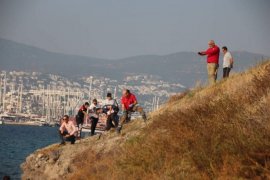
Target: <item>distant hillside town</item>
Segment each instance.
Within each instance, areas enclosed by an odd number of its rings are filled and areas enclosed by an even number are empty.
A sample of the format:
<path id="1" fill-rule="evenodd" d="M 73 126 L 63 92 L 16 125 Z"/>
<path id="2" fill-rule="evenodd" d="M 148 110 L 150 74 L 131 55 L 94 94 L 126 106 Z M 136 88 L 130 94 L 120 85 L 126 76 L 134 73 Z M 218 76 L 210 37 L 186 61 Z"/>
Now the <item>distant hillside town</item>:
<path id="1" fill-rule="evenodd" d="M 148 112 L 156 108 L 161 104 L 171 95 L 184 90 L 186 87 L 178 83 L 171 83 L 160 79 L 159 77 L 151 75 L 137 74 L 126 76 L 122 81 L 116 80 L 106 77 L 97 76 L 79 77 L 75 79 L 69 79 L 62 76 L 51 74 L 45 74 L 38 72 L 8 71 L 1 71 L 0 86 L 0 112 L 2 116 L 9 115 L 8 118 L 14 116 L 15 119 L 10 120 L 26 120 L 24 119 L 48 122 L 57 122 L 62 115 L 65 114 L 74 115 L 81 104 L 94 98 L 96 98 L 100 103 L 105 97 L 107 92 L 111 92 L 118 101 L 120 101 L 121 91 L 124 88 L 128 88 L 133 92 L 138 95 L 139 102 Z"/>

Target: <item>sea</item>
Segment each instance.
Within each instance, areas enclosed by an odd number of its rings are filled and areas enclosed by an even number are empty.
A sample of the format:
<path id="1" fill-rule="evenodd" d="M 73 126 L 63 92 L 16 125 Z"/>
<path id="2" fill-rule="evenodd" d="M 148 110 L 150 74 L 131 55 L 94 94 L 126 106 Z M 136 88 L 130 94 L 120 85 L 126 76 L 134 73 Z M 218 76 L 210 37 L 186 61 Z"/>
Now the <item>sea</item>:
<path id="1" fill-rule="evenodd" d="M 20 125 L 9 125 L 3 124 L 5 125 L 0 125 L 0 180 L 6 175 L 10 176 L 11 179 L 21 179 L 22 172 L 19 166 L 25 161 L 26 157 L 38 149 L 49 145 L 55 143 L 59 143 L 59 138 L 57 130 L 57 127 L 30 126 Z"/>

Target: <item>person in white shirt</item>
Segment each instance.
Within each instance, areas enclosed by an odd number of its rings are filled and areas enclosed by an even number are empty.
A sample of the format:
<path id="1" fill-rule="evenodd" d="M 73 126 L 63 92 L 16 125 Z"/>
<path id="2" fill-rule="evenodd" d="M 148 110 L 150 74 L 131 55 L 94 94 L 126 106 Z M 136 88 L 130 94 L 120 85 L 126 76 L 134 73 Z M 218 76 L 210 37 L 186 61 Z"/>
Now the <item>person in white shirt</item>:
<path id="1" fill-rule="evenodd" d="M 118 125 L 118 121 L 117 116 L 118 118 L 117 114 L 119 110 L 118 104 L 116 100 L 112 98 L 112 95 L 109 91 L 109 93 L 107 93 L 107 97 L 105 101 L 103 103 L 103 112 L 107 114 L 106 130 L 108 131 L 109 130 L 113 127 L 115 127 L 115 129 Z"/>
<path id="2" fill-rule="evenodd" d="M 91 105 L 89 107 L 89 112 L 92 113 L 96 111 L 96 109 L 101 108 L 99 104 L 98 103 L 97 99 L 93 99 Z"/>
<path id="3" fill-rule="evenodd" d="M 73 144 L 74 144 L 76 140 L 76 137 L 77 129 L 72 121 L 69 121 L 69 117 L 68 115 L 64 115 L 62 123 L 59 129 L 59 133 L 61 141 L 61 145 L 64 145 L 65 143 L 65 141 L 70 141 L 72 145 Z"/>
<path id="4" fill-rule="evenodd" d="M 222 51 L 224 55 L 223 60 L 223 78 L 225 78 L 229 77 L 229 74 L 231 70 L 233 67 L 233 63 L 234 61 L 232 56 L 230 52 L 229 52 L 227 47 L 225 45 L 223 48 L 222 46 Z"/>
<path id="5" fill-rule="evenodd" d="M 92 102 L 92 103 L 89 108 L 89 110 L 90 114 L 89 114 L 91 122 L 91 134 L 90 134 L 91 136 L 95 135 L 95 131 L 97 124 L 99 120 L 99 114 L 102 113 L 102 109 L 101 108 L 98 104 L 98 103 L 97 99 L 93 99 Z"/>

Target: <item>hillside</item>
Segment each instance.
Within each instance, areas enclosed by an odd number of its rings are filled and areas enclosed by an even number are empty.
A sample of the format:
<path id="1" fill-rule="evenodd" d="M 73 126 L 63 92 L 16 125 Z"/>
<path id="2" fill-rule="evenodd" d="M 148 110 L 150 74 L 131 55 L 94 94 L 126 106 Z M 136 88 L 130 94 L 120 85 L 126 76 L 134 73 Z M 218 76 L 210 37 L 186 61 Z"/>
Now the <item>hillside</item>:
<path id="1" fill-rule="evenodd" d="M 205 57 L 199 57 L 195 52 L 180 52 L 161 56 L 153 55 L 143 55 L 121 59 L 109 60 L 90 57 L 77 56 L 51 52 L 46 51 L 42 49 L 3 39 L 0 39 L 0 70 L 11 70 L 36 71 L 44 73 L 50 73 L 65 76 L 71 78 L 89 75 L 99 75 L 107 77 L 112 77 L 113 79 L 122 80 L 128 74 L 139 74 L 139 73 L 155 75 L 162 77 L 165 81 L 177 82 L 192 88 L 197 81 L 205 81 L 207 77 L 205 66 Z M 235 67 L 233 71 L 236 72 L 242 71 L 262 60 L 266 56 L 247 52 L 233 52 L 235 60 Z M 221 68 L 220 68 L 220 75 L 222 70 Z"/>
<path id="2" fill-rule="evenodd" d="M 126 124 L 121 135 L 112 132 L 106 133 L 99 138 L 95 137 L 85 139 L 73 145 L 60 146 L 54 145 L 37 151 L 28 157 L 22 166 L 23 172 L 23 179 L 141 179 L 259 179 L 270 179 L 270 108 L 270 60 L 244 73 L 234 75 L 228 79 L 220 82 L 213 86 L 202 87 L 171 97 L 169 101 L 157 111 L 150 113 L 147 125 L 138 119 Z"/>

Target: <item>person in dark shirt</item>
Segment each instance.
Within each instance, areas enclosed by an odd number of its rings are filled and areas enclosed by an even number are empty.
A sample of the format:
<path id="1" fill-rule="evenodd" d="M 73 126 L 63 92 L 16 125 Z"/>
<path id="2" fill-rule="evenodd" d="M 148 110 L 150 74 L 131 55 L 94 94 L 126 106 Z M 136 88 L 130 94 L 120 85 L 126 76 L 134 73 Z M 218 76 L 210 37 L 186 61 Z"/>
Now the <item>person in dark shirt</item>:
<path id="1" fill-rule="evenodd" d="M 86 101 L 80 108 L 76 116 L 76 121 L 79 132 L 79 137 L 81 137 L 81 132 L 82 126 L 84 122 L 84 120 L 87 116 L 87 112 L 89 105 L 88 101 L 87 103 Z"/>

